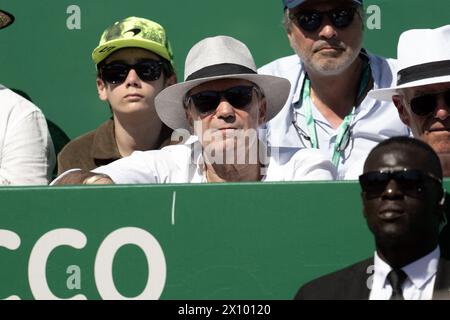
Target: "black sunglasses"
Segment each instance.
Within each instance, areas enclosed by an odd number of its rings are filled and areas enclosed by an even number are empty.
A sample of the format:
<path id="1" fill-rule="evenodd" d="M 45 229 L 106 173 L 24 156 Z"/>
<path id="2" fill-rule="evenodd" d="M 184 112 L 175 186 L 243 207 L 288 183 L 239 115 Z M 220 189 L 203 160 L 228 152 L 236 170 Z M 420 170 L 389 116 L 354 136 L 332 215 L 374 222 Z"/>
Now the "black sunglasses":
<path id="1" fill-rule="evenodd" d="M 158 61 L 149 59 L 147 60 L 143 60 L 133 65 L 131 65 L 121 62 L 113 62 L 100 66 L 100 75 L 103 80 L 110 83 L 114 84 L 118 84 L 123 83 L 126 79 L 131 69 L 135 70 L 137 74 L 142 81 L 155 81 L 160 78 L 164 63 L 162 61 Z"/>
<path id="2" fill-rule="evenodd" d="M 426 116 L 430 114 L 434 111 L 437 106 L 438 102 L 438 96 L 442 94 L 444 98 L 446 105 L 450 107 L 450 89 L 442 93 L 431 94 L 427 94 L 413 98 L 409 103 L 412 111 L 417 115 L 422 116 Z"/>
<path id="3" fill-rule="evenodd" d="M 292 13 L 289 15 L 290 19 L 296 21 L 299 26 L 306 31 L 316 31 L 322 25 L 324 16 L 327 15 L 334 27 L 342 29 L 348 27 L 353 22 L 355 13 L 356 13 L 357 9 L 356 7 L 344 7 L 342 8 L 336 8 L 328 11 L 324 11 L 310 10 L 300 11 L 296 13 Z"/>
<path id="4" fill-rule="evenodd" d="M 233 107 L 238 109 L 242 109 L 246 107 L 251 103 L 253 96 L 253 90 L 256 88 L 253 86 L 235 86 L 223 91 L 211 91 L 213 90 L 203 91 L 189 96 L 188 95 L 184 105 L 188 106 L 190 101 L 192 101 L 198 112 L 202 114 L 206 114 L 214 112 L 220 103 L 222 97 L 224 97 Z"/>
<path id="5" fill-rule="evenodd" d="M 385 191 L 387 186 L 391 180 L 395 180 L 401 191 L 405 194 L 412 196 L 417 196 L 423 192 L 423 187 L 427 181 L 431 181 L 436 182 L 440 185 L 442 185 L 442 180 L 430 173 L 415 169 L 404 169 L 402 170 L 394 170 L 374 171 L 365 173 L 359 176 L 359 181 L 362 189 L 365 193 L 367 198 L 375 198 L 380 196 Z"/>

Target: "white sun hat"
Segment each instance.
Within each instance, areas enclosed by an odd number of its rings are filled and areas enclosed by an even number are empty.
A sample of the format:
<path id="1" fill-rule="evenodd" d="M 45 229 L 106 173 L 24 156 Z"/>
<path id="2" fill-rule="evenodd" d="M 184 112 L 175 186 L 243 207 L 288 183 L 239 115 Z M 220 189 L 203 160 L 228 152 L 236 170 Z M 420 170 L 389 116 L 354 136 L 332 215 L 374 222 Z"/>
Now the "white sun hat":
<path id="1" fill-rule="evenodd" d="M 185 73 L 184 82 L 170 86 L 159 93 L 155 100 L 155 104 L 156 110 L 161 120 L 168 126 L 173 129 L 177 129 L 181 128 L 189 130 L 190 127 L 186 117 L 184 106 L 184 99 L 186 94 L 193 88 L 203 83 L 215 80 L 224 79 L 243 79 L 255 83 L 262 91 L 266 99 L 267 105 L 267 112 L 266 121 L 272 119 L 283 107 L 288 97 L 290 90 L 290 83 L 287 79 L 273 76 L 257 74 L 257 69 L 252 56 L 246 45 L 239 41 L 231 37 L 225 36 L 217 36 L 204 39 L 199 42 L 192 47 L 187 56 L 185 64 Z"/>
<path id="2" fill-rule="evenodd" d="M 370 91 L 368 95 L 373 98 L 380 100 L 391 101 L 393 96 L 398 94 L 399 90 L 407 88 L 427 85 L 448 82 L 450 82 L 450 24 L 436 29 L 415 29 L 404 32 L 400 37 L 398 45 L 398 62 L 397 85 L 390 88 L 379 89 Z"/>

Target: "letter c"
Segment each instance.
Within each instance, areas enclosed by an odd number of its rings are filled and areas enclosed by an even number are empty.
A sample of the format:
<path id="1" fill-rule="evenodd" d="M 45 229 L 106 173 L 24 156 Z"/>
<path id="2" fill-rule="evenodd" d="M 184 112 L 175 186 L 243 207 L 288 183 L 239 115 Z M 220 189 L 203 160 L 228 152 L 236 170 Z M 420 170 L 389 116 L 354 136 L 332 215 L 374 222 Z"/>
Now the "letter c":
<path id="1" fill-rule="evenodd" d="M 48 257 L 55 248 L 66 245 L 78 249 L 85 247 L 87 240 L 86 236 L 80 231 L 73 229 L 56 229 L 45 234 L 37 241 L 32 250 L 30 256 L 28 268 L 28 274 L 31 291 L 35 299 L 54 300 L 62 300 L 53 294 L 48 286 L 46 275 L 46 268 Z M 79 294 L 68 299 L 71 300 L 87 300 L 86 296 Z"/>
<path id="2" fill-rule="evenodd" d="M 21 240 L 19 236 L 15 233 L 11 231 L 7 230 L 0 230 L 0 247 L 4 247 L 10 250 L 17 250 L 21 244 Z M 20 297 L 16 295 L 13 295 L 8 297 L 4 300 L 20 300 Z"/>

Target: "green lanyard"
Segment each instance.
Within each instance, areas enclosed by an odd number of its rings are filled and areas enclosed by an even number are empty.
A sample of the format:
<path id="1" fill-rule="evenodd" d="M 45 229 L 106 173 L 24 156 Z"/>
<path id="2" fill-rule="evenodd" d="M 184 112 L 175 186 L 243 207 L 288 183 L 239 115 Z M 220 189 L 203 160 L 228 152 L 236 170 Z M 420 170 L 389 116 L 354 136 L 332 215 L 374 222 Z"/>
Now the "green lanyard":
<path id="1" fill-rule="evenodd" d="M 312 101 L 310 95 L 310 81 L 306 76 L 303 87 L 303 95 L 302 97 L 305 114 L 307 128 L 311 143 L 312 148 L 318 149 L 319 145 L 317 136 L 317 132 L 314 118 L 312 114 Z M 338 129 L 336 140 L 333 147 L 333 151 L 332 162 L 337 168 L 339 164 L 342 151 L 344 151 L 345 147 L 341 148 L 342 141 L 349 139 L 350 131 L 350 126 L 353 120 L 355 114 L 356 106 L 354 106 L 351 112 L 344 119 Z M 370 75 L 370 69 L 368 64 L 366 64 L 363 74 L 358 93 L 358 99 L 362 95 L 369 81 Z"/>

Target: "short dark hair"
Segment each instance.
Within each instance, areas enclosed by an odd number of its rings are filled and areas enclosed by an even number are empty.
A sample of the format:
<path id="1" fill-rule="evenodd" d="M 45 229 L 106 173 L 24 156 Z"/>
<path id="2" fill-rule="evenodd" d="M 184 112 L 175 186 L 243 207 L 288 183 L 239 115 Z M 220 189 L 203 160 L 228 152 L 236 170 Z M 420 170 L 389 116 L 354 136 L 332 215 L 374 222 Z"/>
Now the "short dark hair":
<path id="1" fill-rule="evenodd" d="M 429 144 L 417 139 L 405 136 L 399 136 L 390 138 L 381 142 L 375 147 L 371 151 L 368 156 L 367 159 L 371 158 L 373 154 L 377 153 L 386 149 L 393 149 L 397 148 L 401 150 L 407 149 L 414 152 L 421 153 L 425 154 L 429 160 L 430 168 L 437 177 L 441 179 L 443 178 L 443 173 L 441 163 L 439 157 Z"/>

